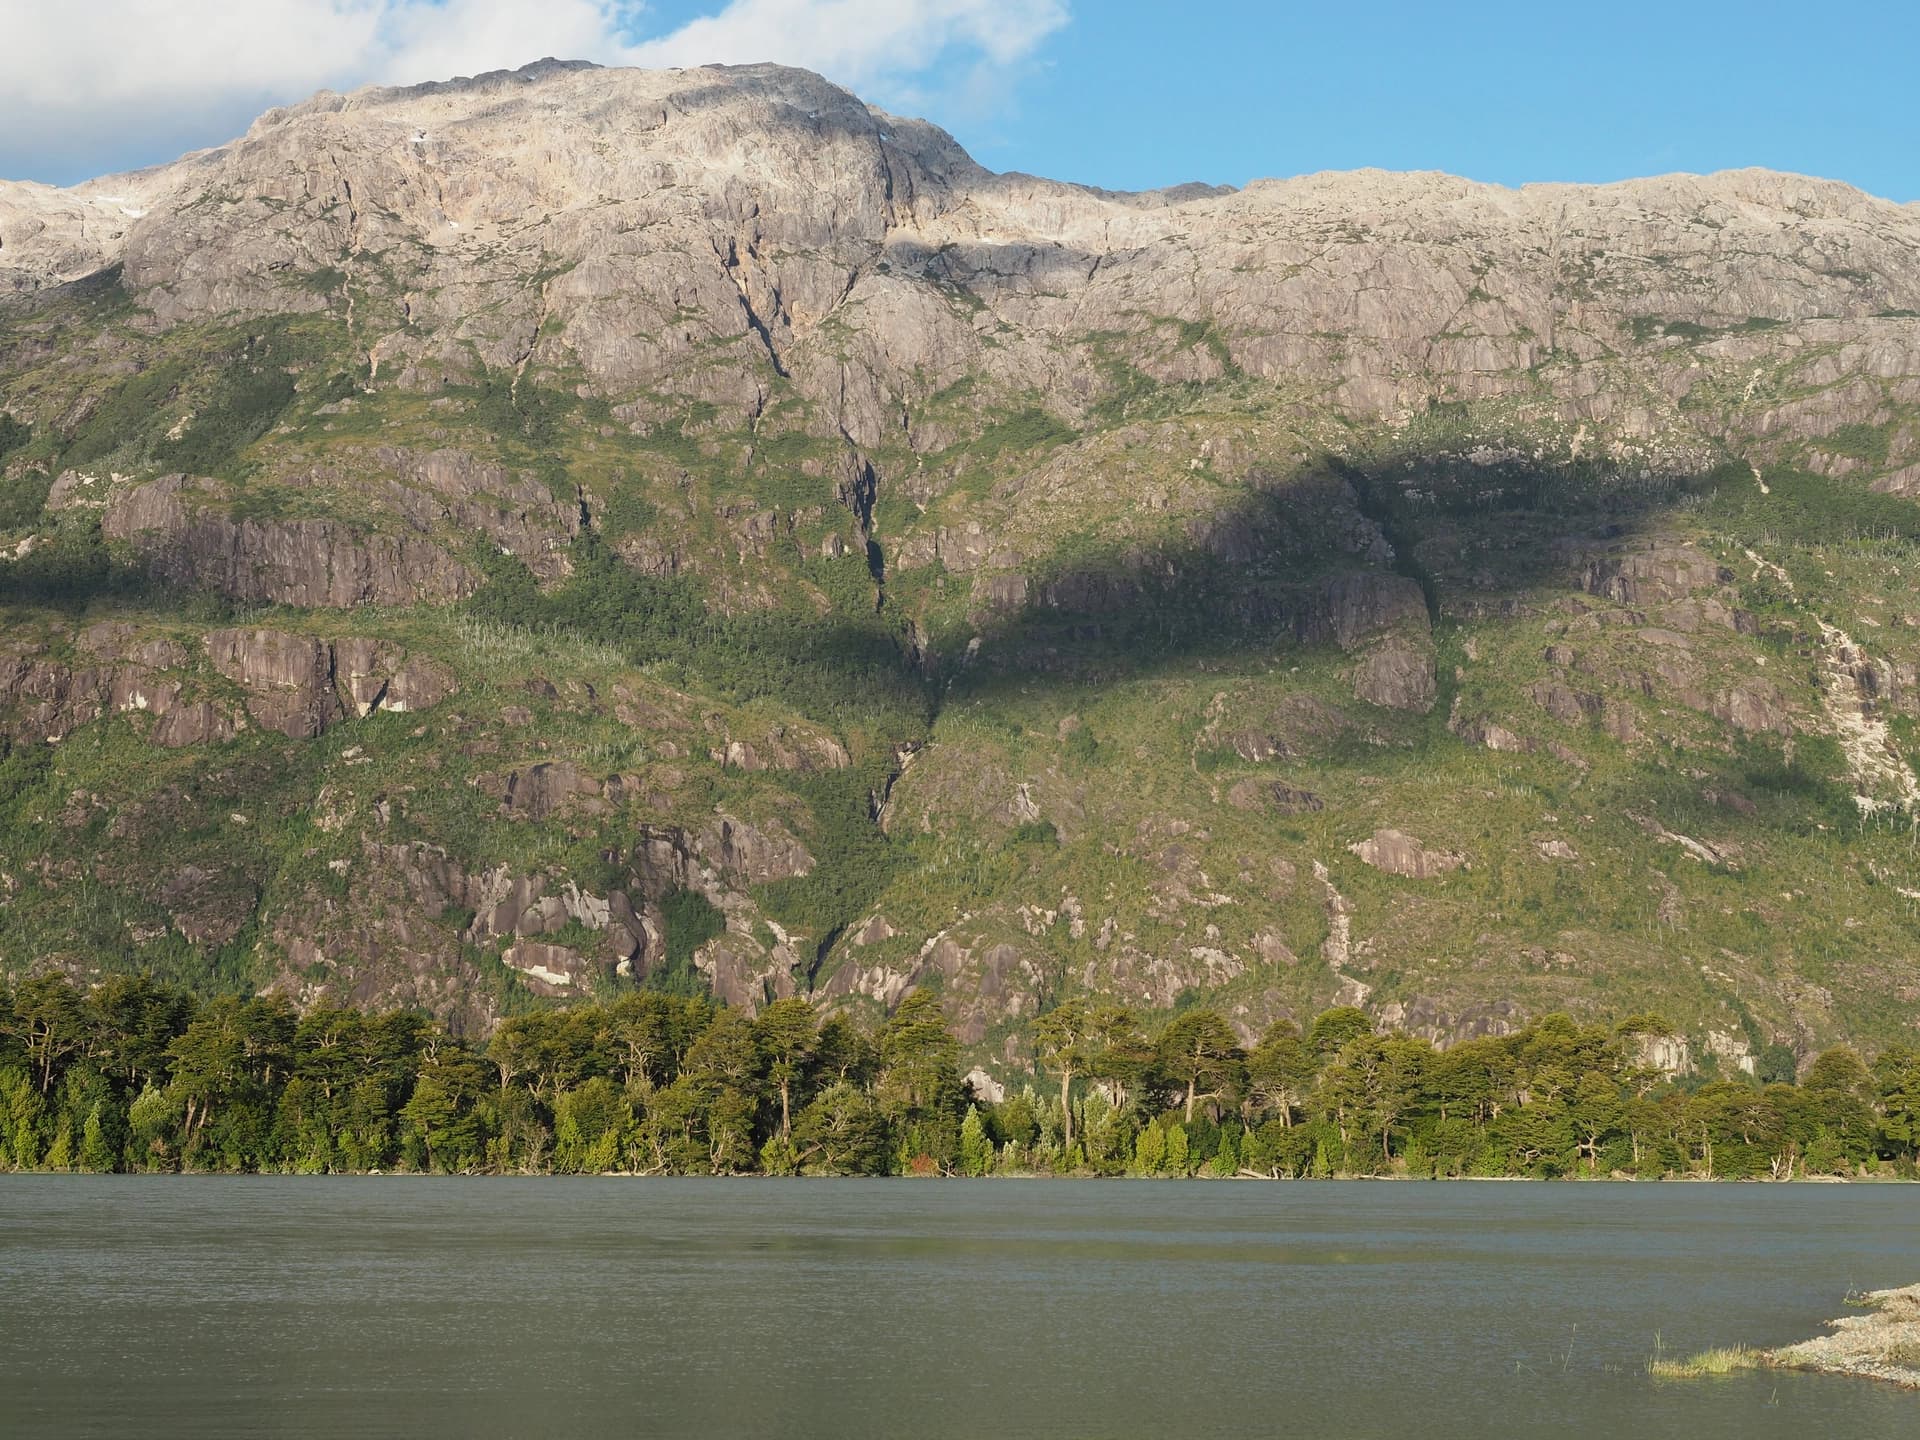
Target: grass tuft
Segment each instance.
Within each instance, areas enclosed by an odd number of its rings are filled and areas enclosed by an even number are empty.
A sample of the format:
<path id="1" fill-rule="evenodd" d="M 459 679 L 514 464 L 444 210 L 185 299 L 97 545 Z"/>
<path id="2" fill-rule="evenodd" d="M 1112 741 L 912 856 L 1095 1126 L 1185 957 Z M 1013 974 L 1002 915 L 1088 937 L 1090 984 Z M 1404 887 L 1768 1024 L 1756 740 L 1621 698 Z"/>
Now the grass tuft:
<path id="1" fill-rule="evenodd" d="M 1684 1359 L 1670 1359 L 1657 1355 L 1648 1361 L 1647 1370 L 1650 1375 L 1663 1379 L 1688 1379 L 1725 1377 L 1743 1371 L 1760 1367 L 1765 1361 L 1760 1352 L 1745 1346 L 1711 1348 Z"/>

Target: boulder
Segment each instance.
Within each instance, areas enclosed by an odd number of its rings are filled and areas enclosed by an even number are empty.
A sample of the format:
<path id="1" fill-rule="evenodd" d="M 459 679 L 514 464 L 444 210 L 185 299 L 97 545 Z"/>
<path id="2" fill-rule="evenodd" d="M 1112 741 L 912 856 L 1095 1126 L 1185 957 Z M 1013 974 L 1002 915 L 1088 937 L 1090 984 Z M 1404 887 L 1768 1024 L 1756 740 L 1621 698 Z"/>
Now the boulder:
<path id="1" fill-rule="evenodd" d="M 1794 728 L 1784 698 L 1776 685 L 1767 681 L 1747 679 L 1718 693 L 1708 709 L 1715 717 L 1745 732 L 1791 734 Z"/>
<path id="2" fill-rule="evenodd" d="M 1353 686 L 1356 697 L 1375 706 L 1423 714 L 1432 711 L 1438 693 L 1433 659 L 1430 648 L 1396 636 L 1373 647 L 1355 670 Z"/>
<path id="3" fill-rule="evenodd" d="M 1386 873 L 1410 879 L 1427 879 L 1436 878 L 1467 865 L 1467 856 L 1459 853 L 1429 849 L 1412 836 L 1395 829 L 1381 829 L 1364 841 L 1349 845 L 1347 849 L 1365 863 Z"/>

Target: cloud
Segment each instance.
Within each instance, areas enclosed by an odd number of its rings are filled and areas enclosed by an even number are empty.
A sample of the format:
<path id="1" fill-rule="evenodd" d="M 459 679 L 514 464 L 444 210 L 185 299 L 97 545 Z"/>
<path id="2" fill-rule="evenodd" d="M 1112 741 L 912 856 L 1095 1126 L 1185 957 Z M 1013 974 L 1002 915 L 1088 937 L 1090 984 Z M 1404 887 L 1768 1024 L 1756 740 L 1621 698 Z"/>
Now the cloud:
<path id="1" fill-rule="evenodd" d="M 83 0 L 0 0 L 0 175 L 67 181 L 105 170 L 166 160 L 181 150 L 231 139 L 259 110 L 327 88 L 346 89 L 369 82 L 406 83 L 514 66 L 548 55 L 630 65 L 687 65 L 771 60 L 804 66 L 883 99 L 963 94 L 983 67 L 1011 71 L 1068 21 L 1067 0 L 732 0 L 666 34 L 647 35 L 645 7 L 636 0 Z"/>
<path id="2" fill-rule="evenodd" d="M 695 20 L 667 36 L 632 47 L 633 63 L 648 65 L 690 65 L 713 62 L 738 63 L 770 58 L 812 69 L 850 86 L 885 84 L 926 68 L 948 51 L 971 51 L 1001 65 L 1021 60 L 1068 20 L 1064 0 L 735 0 L 716 15 Z"/>
<path id="3" fill-rule="evenodd" d="M 631 46 L 620 38 L 627 23 L 640 17 L 641 6 L 586 0 L 384 0 L 385 17 L 377 54 L 367 59 L 364 78 L 400 85 L 517 66 L 545 57 L 592 60 L 607 64 L 631 64 Z"/>
<path id="4" fill-rule="evenodd" d="M 649 66 L 747 62 L 770 59 L 814 70 L 897 112 L 972 120 L 1010 108 L 1011 92 L 1040 44 L 1069 21 L 1066 0 L 734 0 L 717 14 L 692 21 L 671 34 L 631 47 L 627 63 Z"/>

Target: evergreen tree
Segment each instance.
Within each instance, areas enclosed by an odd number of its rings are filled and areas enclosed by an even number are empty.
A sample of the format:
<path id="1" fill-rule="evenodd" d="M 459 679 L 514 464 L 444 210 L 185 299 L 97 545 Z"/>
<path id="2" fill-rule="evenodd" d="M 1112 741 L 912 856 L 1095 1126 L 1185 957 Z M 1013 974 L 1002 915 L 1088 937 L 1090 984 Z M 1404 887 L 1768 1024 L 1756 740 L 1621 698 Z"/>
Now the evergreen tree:
<path id="1" fill-rule="evenodd" d="M 774 1085 L 778 1097 L 780 1118 L 779 1136 L 784 1143 L 791 1137 L 792 1088 L 804 1074 L 820 1043 L 817 1021 L 811 1006 L 804 998 L 790 998 L 773 1001 L 754 1023 L 754 1036 L 762 1054 L 768 1077 Z"/>
<path id="2" fill-rule="evenodd" d="M 961 1169 L 967 1176 L 980 1177 L 987 1173 L 993 1158 L 992 1144 L 978 1108 L 969 1105 L 960 1132 Z"/>
<path id="3" fill-rule="evenodd" d="M 1070 1150 L 1073 1140 L 1072 1081 L 1087 1068 L 1093 1053 L 1093 1032 L 1089 1008 L 1083 1000 L 1071 998 L 1036 1017 L 1033 1030 L 1036 1053 L 1041 1068 L 1059 1079 L 1062 1122 L 1062 1147 Z"/>
<path id="4" fill-rule="evenodd" d="M 1509 1035 L 1465 1042 L 1444 1052 L 1405 1034 L 1376 1035 L 1357 1009 L 1326 1011 L 1303 1036 L 1283 1021 L 1243 1055 L 1224 1016 L 1200 1007 L 1174 1016 L 1151 1046 L 1128 1011 L 1069 999 L 1040 1028 L 1036 1059 L 1062 1090 L 1043 1101 L 1025 1086 L 995 1105 L 972 1099 L 960 1078 L 961 1050 L 931 992 L 913 991 L 871 1038 L 846 1015 L 818 1020 L 805 1000 L 775 1001 L 755 1017 L 702 1000 L 646 992 L 511 1017 L 479 1051 L 414 1014 L 320 1008 L 298 1018 L 282 999 L 225 997 L 202 1004 L 140 977 L 83 994 L 55 975 L 19 985 L 0 1000 L 0 1166 L 13 1168 L 278 1170 L 308 1173 L 389 1168 L 814 1174 L 987 1173 L 998 1165 L 1106 1175 L 1410 1173 L 1776 1176 L 1915 1164 L 1920 1123 L 1920 1051 L 1896 1044 L 1867 1063 L 1844 1047 L 1817 1056 L 1801 1084 L 1662 1075 L 1643 1063 L 1642 1036 L 1669 1033 L 1658 1017 L 1635 1016 L 1611 1030 L 1551 1014 Z"/>
<path id="5" fill-rule="evenodd" d="M 1313 1051 L 1303 1040 L 1297 1027 L 1289 1020 L 1280 1020 L 1271 1025 L 1247 1059 L 1248 1100 L 1255 1108 L 1272 1114 L 1284 1126 L 1292 1126 L 1295 1113 L 1315 1076 L 1315 1059 Z"/>
<path id="6" fill-rule="evenodd" d="M 1873 1075 L 1882 1121 L 1883 1133 L 1894 1151 L 1910 1159 L 1920 1156 L 1920 1051 L 1908 1045 L 1895 1045 L 1875 1059 Z"/>
<path id="7" fill-rule="evenodd" d="M 1159 1069 L 1184 1093 L 1184 1121 L 1191 1123 L 1196 1102 L 1201 1099 L 1217 1100 L 1236 1092 L 1243 1074 L 1243 1055 L 1230 1026 L 1217 1011 L 1194 1009 L 1174 1018 L 1162 1032 L 1157 1048 Z"/>
<path id="8" fill-rule="evenodd" d="M 1132 1173 L 1143 1176 L 1152 1176 L 1160 1174 L 1166 1159 L 1166 1133 L 1156 1119 L 1148 1124 L 1136 1137 Z"/>
<path id="9" fill-rule="evenodd" d="M 1191 1174 L 1189 1135 L 1184 1125 L 1176 1122 L 1167 1128 L 1165 1138 L 1164 1170 L 1173 1176 L 1184 1177 Z"/>
<path id="10" fill-rule="evenodd" d="M 105 1173 L 118 1169 L 119 1155 L 117 1114 L 109 1114 L 109 1102 L 103 1099 L 95 1102 L 89 1111 L 83 1129 L 79 1160 L 81 1169 L 94 1173 Z"/>

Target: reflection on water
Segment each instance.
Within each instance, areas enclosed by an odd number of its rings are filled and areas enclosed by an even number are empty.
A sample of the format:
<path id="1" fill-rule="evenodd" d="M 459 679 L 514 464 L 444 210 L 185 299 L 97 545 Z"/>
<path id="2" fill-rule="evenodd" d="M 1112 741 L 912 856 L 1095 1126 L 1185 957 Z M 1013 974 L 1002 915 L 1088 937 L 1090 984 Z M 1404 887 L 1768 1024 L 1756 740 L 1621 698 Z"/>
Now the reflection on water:
<path id="1" fill-rule="evenodd" d="M 724 1434 L 786 1436 L 1530 1436 L 1552 1434 L 1713 1437 L 1920 1436 L 1920 1397 L 1859 1381 L 1766 1372 L 1710 1382 L 1656 1384 L 1644 1372 L 1650 1353 L 1803 1338 L 1840 1310 L 1847 1290 L 1920 1281 L 1920 1190 L 1914 1187 L 1209 1183 L 0 1177 L 0 1432 L 7 1434 Z"/>

